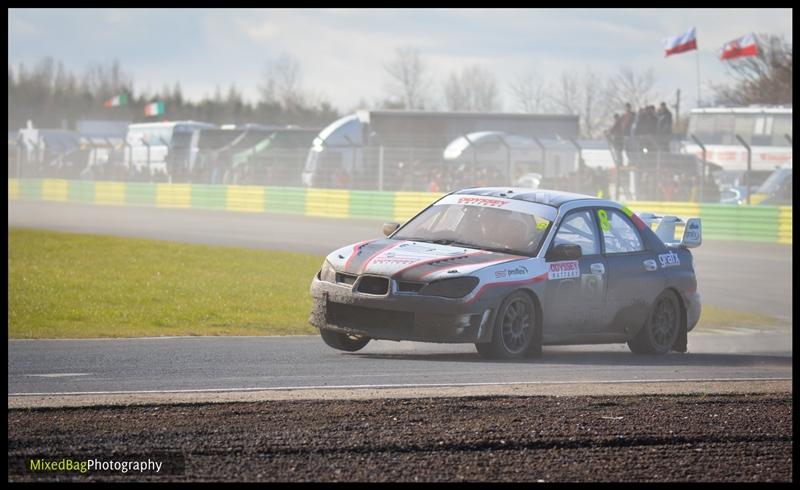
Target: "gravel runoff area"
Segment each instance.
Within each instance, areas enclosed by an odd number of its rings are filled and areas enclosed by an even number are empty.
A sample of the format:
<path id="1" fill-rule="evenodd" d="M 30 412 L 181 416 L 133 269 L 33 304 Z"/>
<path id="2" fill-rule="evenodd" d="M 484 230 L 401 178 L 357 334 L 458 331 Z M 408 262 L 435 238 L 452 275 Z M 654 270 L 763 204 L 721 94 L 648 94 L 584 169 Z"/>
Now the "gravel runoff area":
<path id="1" fill-rule="evenodd" d="M 616 396 L 528 396 L 347 400 L 281 400 L 238 403 L 15 409 L 8 410 L 9 481 L 33 480 L 358 481 L 792 481 L 792 395 L 788 393 Z M 103 461 L 148 458 L 172 450 L 171 464 L 185 471 L 174 474 L 127 473 L 45 474 L 18 471 L 26 458 L 96 458 Z"/>

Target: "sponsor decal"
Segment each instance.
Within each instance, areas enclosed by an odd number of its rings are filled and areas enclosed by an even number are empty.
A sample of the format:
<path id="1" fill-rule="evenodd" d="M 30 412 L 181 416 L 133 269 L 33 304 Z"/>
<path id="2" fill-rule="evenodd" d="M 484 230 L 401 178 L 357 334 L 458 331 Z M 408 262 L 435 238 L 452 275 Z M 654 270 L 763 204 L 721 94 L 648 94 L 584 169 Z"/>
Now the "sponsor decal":
<path id="1" fill-rule="evenodd" d="M 505 205 L 509 202 L 504 200 L 498 199 L 487 198 L 471 197 L 462 197 L 458 199 L 458 204 L 466 204 L 486 206 L 495 207 L 500 207 Z"/>
<path id="2" fill-rule="evenodd" d="M 390 256 L 386 255 L 372 260 L 371 263 L 375 265 L 380 264 L 395 264 L 402 265 L 415 263 L 420 259 L 416 258 Z"/>
<path id="3" fill-rule="evenodd" d="M 528 269 L 524 266 L 519 266 L 513 269 L 508 269 L 495 271 L 495 278 L 504 278 L 511 277 L 515 275 L 528 275 Z"/>
<path id="4" fill-rule="evenodd" d="M 680 264 L 679 256 L 671 251 L 669 253 L 663 254 L 658 255 L 658 259 L 660 263 L 662 268 L 670 267 L 675 266 L 679 266 Z"/>
<path id="5" fill-rule="evenodd" d="M 514 269 L 508 269 L 507 271 L 509 276 L 516 275 L 524 275 L 528 273 L 528 269 L 523 266 L 519 266 Z"/>
<path id="6" fill-rule="evenodd" d="M 700 239 L 700 226 L 698 222 L 694 221 L 690 221 L 686 227 L 685 234 L 685 238 L 690 242 L 698 242 Z"/>
<path id="7" fill-rule="evenodd" d="M 548 280 L 558 279 L 575 278 L 580 277 L 580 270 L 579 263 L 576 259 L 572 261 L 563 261 L 548 263 Z"/>

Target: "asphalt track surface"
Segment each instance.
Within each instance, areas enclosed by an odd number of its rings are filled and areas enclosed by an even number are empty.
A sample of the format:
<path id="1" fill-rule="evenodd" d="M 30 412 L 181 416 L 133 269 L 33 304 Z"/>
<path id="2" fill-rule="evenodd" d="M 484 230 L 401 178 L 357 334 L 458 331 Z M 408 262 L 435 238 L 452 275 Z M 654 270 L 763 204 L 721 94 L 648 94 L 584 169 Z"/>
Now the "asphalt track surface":
<path id="1" fill-rule="evenodd" d="M 126 392 L 177 392 L 181 391 L 319 388 L 407 388 L 433 386 L 463 386 L 538 383 L 579 383 L 587 386 L 600 382 L 666 382 L 678 380 L 761 380 L 790 379 L 792 375 L 791 333 L 786 329 L 746 331 L 726 335 L 703 333 L 689 333 L 689 353 L 660 356 L 640 356 L 631 354 L 625 345 L 575 346 L 545 346 L 543 358 L 513 362 L 491 362 L 479 357 L 473 346 L 381 341 L 373 341 L 357 353 L 343 353 L 327 347 L 318 336 L 280 337 L 199 337 L 75 340 L 9 340 L 8 394 L 102 394 Z"/>
<path id="2" fill-rule="evenodd" d="M 311 217 L 265 213 L 241 213 L 218 211 L 162 209 L 158 208 L 85 205 L 81 204 L 22 201 L 9 201 L 8 225 L 52 230 L 148 238 L 184 242 L 254 248 L 275 249 L 324 255 L 341 246 L 359 241 L 382 236 L 381 221 Z M 719 307 L 768 315 L 792 321 L 792 247 L 785 245 L 749 242 L 707 241 L 694 251 L 699 290 L 704 303 Z"/>

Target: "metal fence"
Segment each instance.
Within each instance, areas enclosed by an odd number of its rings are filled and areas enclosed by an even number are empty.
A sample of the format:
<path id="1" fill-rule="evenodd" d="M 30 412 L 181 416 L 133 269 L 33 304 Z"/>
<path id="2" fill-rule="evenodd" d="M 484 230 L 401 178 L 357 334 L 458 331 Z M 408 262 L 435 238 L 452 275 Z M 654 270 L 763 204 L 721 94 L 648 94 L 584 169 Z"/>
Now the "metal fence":
<path id="1" fill-rule="evenodd" d="M 144 160 L 131 164 L 133 151 L 131 146 L 95 143 L 60 153 L 37 147 L 33 149 L 9 144 L 9 178 L 55 178 L 80 180 L 153 182 L 303 187 L 354 190 L 445 192 L 470 186 L 517 186 L 546 188 L 614 198 L 620 200 L 720 202 L 720 190 L 709 175 L 712 167 L 693 155 L 678 154 L 667 141 L 627 140 L 617 147 L 610 142 L 540 141 L 535 147 L 514 147 L 499 139 L 496 144 L 471 145 L 460 152 L 448 154 L 443 148 L 390 147 L 386 146 L 348 146 L 315 148 L 272 148 L 267 151 L 230 153 L 208 150 L 169 152 L 159 161 L 148 151 Z"/>

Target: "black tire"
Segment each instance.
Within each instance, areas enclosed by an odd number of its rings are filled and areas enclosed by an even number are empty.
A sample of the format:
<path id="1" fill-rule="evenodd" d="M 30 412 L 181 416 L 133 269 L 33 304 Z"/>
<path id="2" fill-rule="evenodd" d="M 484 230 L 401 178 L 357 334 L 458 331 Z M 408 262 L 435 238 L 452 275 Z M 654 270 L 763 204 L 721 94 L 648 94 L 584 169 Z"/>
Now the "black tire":
<path id="1" fill-rule="evenodd" d="M 521 291 L 517 291 L 506 297 L 496 314 L 491 343 L 475 343 L 476 348 L 481 356 L 488 358 L 501 359 L 516 359 L 541 355 L 541 326 L 532 300 L 529 295 Z"/>
<path id="2" fill-rule="evenodd" d="M 320 332 L 323 341 L 329 346 L 336 349 L 349 352 L 354 352 L 364 348 L 370 340 L 370 338 L 361 336 L 346 334 L 328 329 L 321 329 Z"/>
<path id="3" fill-rule="evenodd" d="M 672 291 L 667 290 L 657 297 L 653 304 L 651 312 L 644 326 L 636 336 L 628 342 L 629 349 L 636 354 L 653 354 L 662 355 L 672 350 L 680 333 L 681 325 L 681 308 L 678 299 Z"/>

